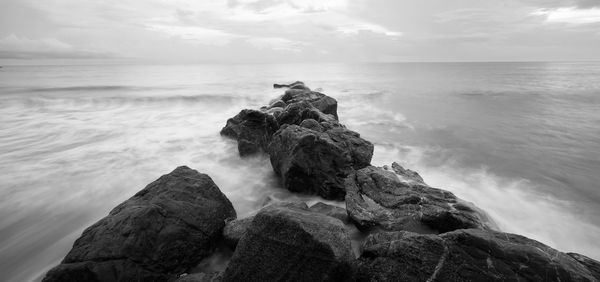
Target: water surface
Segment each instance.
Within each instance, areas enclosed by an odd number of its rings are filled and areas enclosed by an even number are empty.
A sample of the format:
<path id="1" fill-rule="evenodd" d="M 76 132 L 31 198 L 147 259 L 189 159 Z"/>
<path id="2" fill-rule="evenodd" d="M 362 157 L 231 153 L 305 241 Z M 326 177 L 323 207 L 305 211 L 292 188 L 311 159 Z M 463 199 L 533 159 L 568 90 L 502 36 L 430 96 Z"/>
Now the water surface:
<path id="1" fill-rule="evenodd" d="M 282 92 L 271 88 L 271 84 L 301 80 L 338 100 L 340 121 L 375 144 L 374 164 L 379 166 L 396 161 L 419 172 L 430 185 L 448 190 L 486 210 L 504 231 L 522 234 L 564 251 L 574 251 L 600 259 L 600 105 L 600 63 L 408 63 L 386 64 L 201 65 L 197 66 L 6 66 L 0 70 L 0 239 L 0 281 L 20 281 L 39 280 L 46 270 L 60 262 L 84 228 L 106 215 L 111 209 L 160 176 L 180 165 L 186 165 L 210 175 L 233 203 L 240 217 L 250 214 L 270 198 L 284 199 L 296 196 L 280 189 L 266 157 L 243 159 L 238 158 L 235 142 L 221 138 L 218 133 L 226 120 L 244 108 L 257 108 Z"/>

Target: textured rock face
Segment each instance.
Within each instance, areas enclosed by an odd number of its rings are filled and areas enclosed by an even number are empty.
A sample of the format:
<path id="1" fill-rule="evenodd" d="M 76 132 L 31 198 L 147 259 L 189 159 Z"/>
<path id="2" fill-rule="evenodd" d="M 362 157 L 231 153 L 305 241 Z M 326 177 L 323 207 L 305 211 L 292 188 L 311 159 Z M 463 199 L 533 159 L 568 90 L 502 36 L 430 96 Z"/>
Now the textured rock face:
<path id="1" fill-rule="evenodd" d="M 344 199 L 345 193 L 344 178 L 355 169 L 359 169 L 369 164 L 373 153 L 373 144 L 363 139 L 356 133 L 343 128 L 336 128 L 322 132 L 316 131 L 295 125 L 283 125 L 273 138 L 268 150 L 273 168 L 277 175 L 281 176 L 284 187 L 293 192 L 300 192 L 319 195 L 326 199 L 335 199 L 340 200 Z"/>
<path id="2" fill-rule="evenodd" d="M 346 180 L 346 204 L 349 216 L 361 230 L 367 230 L 372 228 L 393 231 L 405 230 L 420 233 L 441 233 L 463 228 L 486 228 L 483 220 L 485 216 L 458 199 L 451 192 L 419 184 L 410 185 L 399 180 L 395 173 L 378 168 L 370 166 L 359 170 L 349 176 Z"/>
<path id="3" fill-rule="evenodd" d="M 221 135 L 234 139 L 238 141 L 238 151 L 241 156 L 245 156 L 257 153 L 261 151 L 265 151 L 271 139 L 271 136 L 277 131 L 278 127 L 277 121 L 275 119 L 272 115 L 260 111 L 246 109 L 241 111 L 238 115 L 228 120 L 226 126 L 220 131 Z"/>
<path id="4" fill-rule="evenodd" d="M 328 216 L 339 219 L 340 220 L 345 223 L 349 222 L 349 217 L 348 219 L 347 211 L 343 208 L 326 204 L 321 202 L 318 202 L 309 208 L 309 210 L 315 212 L 327 215 Z"/>
<path id="5" fill-rule="evenodd" d="M 227 222 L 224 228 L 223 232 L 223 236 L 226 244 L 234 249 L 237 245 L 239 241 L 243 236 L 254 218 L 255 217 L 247 217 L 247 218 L 232 220 Z"/>
<path id="6" fill-rule="evenodd" d="M 221 238 L 226 218 L 236 217 L 233 206 L 208 175 L 199 173 L 187 167 L 179 167 L 172 172 L 161 177 L 147 186 L 135 195 L 112 210 L 109 215 L 85 230 L 61 264 L 48 273 L 43 281 L 162 281 L 175 277 L 211 253 L 216 241 Z"/>
<path id="7" fill-rule="evenodd" d="M 347 281 L 351 279 L 353 274 L 351 263 L 354 258 L 348 236 L 340 220 L 302 208 L 293 206 L 270 206 L 261 210 L 255 217 L 245 234 L 240 241 L 234 254 L 223 275 L 223 281 Z"/>
<path id="8" fill-rule="evenodd" d="M 405 182 L 411 184 L 415 183 L 418 184 L 426 185 L 422 177 L 416 172 L 412 170 L 403 168 L 403 167 L 396 162 L 393 162 L 391 166 L 391 170 L 399 176 L 403 182 Z M 389 170 L 388 166 L 384 166 L 384 169 Z"/>
<path id="9" fill-rule="evenodd" d="M 531 239 L 512 234 L 474 229 L 452 231 L 441 235 L 422 235 L 405 231 L 376 233 L 367 238 L 363 246 L 364 251 L 358 262 L 358 281 L 596 281 L 590 271 L 571 257 Z"/>
<path id="10" fill-rule="evenodd" d="M 576 260 L 581 264 L 586 267 L 597 280 L 600 281 L 600 262 L 583 255 L 575 253 L 566 253 L 570 256 Z"/>

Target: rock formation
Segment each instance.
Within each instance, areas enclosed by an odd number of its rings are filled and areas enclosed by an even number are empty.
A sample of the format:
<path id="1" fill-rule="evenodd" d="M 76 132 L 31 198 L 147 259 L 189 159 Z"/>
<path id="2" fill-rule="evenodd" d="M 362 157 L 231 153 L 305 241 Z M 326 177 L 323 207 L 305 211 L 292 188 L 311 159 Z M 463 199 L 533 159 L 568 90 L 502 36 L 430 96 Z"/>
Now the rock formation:
<path id="1" fill-rule="evenodd" d="M 369 166 L 355 172 L 346 179 L 345 186 L 347 191 L 346 198 L 346 204 L 349 216 L 361 230 L 367 230 L 372 228 L 393 231 L 406 230 L 421 233 L 442 233 L 458 229 L 475 228 L 486 229 L 484 215 L 479 213 L 448 191 L 430 187 L 419 183 L 409 184 L 401 181 L 395 173 L 379 168 Z"/>
<path id="2" fill-rule="evenodd" d="M 210 254 L 216 244 L 221 238 L 225 220 L 236 216 L 233 206 L 208 175 L 199 173 L 187 167 L 183 166 L 177 168 L 171 173 L 164 175 L 112 210 L 109 215 L 85 230 L 60 265 L 50 271 L 43 281 L 165 281 L 182 273 Z"/>
<path id="3" fill-rule="evenodd" d="M 572 257 L 526 237 L 507 233 L 474 229 L 462 229 L 440 235 L 423 235 L 405 231 L 376 233 L 369 236 L 364 242 L 362 255 L 358 260 L 357 281 L 597 281 L 589 270 Z"/>
<path id="4" fill-rule="evenodd" d="M 246 232 L 242 237 L 230 262 L 223 275 L 223 281 L 347 281 L 352 279 L 352 262 L 354 258 L 348 236 L 341 221 L 337 219 L 299 207 L 274 205 L 264 208 L 255 216 Z"/>
<path id="5" fill-rule="evenodd" d="M 396 163 L 381 168 L 370 165 L 374 147 L 371 143 L 339 122 L 336 99 L 310 89 L 303 83 L 298 81 L 288 85 L 275 84 L 274 88 L 288 88 L 283 95 L 259 110 L 246 109 L 227 121 L 220 135 L 236 139 L 240 156 L 265 153 L 269 155 L 273 170 L 281 179 L 282 186 L 290 191 L 316 195 L 331 200 L 345 201 L 345 208 L 320 202 L 309 208 L 304 202 L 273 203 L 257 211 L 256 215 L 237 220 L 231 203 L 208 176 L 186 167 L 180 167 L 163 176 L 111 211 L 109 215 L 85 230 L 61 264 L 48 272 L 43 281 L 178 281 L 182 282 L 239 281 L 600 281 L 600 262 L 576 253 L 562 253 L 534 240 L 521 236 L 497 231 L 484 212 L 447 191 L 429 186 L 418 173 Z M 224 253 L 231 257 L 227 267 L 198 271 L 199 266 L 215 257 L 222 258 Z M 362 242 L 362 252 L 353 253 L 349 229 L 355 246 Z"/>

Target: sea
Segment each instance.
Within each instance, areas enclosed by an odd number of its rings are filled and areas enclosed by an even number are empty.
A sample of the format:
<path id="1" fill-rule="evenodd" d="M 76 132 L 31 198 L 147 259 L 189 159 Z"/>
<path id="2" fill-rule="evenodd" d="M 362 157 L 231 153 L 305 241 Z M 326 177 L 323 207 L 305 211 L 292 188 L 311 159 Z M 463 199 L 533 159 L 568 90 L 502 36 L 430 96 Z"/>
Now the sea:
<path id="1" fill-rule="evenodd" d="M 0 70 L 0 281 L 39 281 L 48 270 L 59 263 L 85 228 L 107 215 L 110 210 L 162 175 L 183 164 L 208 174 L 233 203 L 239 218 L 251 215 L 269 199 L 317 202 L 317 197 L 289 193 L 281 187 L 265 155 L 241 159 L 238 155 L 236 142 L 218 135 L 226 120 L 245 108 L 259 108 L 283 93 L 281 89 L 273 89 L 273 83 L 290 83 L 301 79 L 311 88 L 338 99 L 339 121 L 376 145 L 372 165 L 382 166 L 396 161 L 405 167 L 419 172 L 429 185 L 447 190 L 485 210 L 501 231 L 525 235 L 564 252 L 577 252 L 600 260 L 600 62 L 496 62 L 492 63 L 272 64 L 230 65 L 106 65 L 4 66 Z"/>

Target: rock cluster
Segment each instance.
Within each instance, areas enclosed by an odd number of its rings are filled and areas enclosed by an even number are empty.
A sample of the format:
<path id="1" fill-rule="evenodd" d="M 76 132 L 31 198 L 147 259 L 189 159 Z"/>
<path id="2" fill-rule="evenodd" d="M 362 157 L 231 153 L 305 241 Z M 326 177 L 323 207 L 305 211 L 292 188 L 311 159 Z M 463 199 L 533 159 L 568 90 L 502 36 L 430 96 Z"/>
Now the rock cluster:
<path id="1" fill-rule="evenodd" d="M 237 140 L 239 155 L 268 154 L 274 171 L 280 177 L 282 186 L 293 192 L 316 195 L 340 203 L 331 205 L 320 202 L 308 207 L 304 202 L 272 203 L 260 209 L 254 216 L 238 219 L 231 203 L 208 176 L 186 167 L 180 167 L 163 176 L 111 211 L 109 215 L 85 230 L 61 264 L 47 273 L 44 281 L 374 281 L 600 281 L 600 262 L 576 253 L 562 253 L 534 240 L 521 236 L 497 231 L 484 212 L 447 191 L 429 186 L 417 172 L 404 168 L 397 163 L 380 168 L 370 165 L 374 145 L 338 122 L 337 100 L 318 92 L 312 91 L 300 81 L 287 85 L 274 84 L 274 88 L 288 88 L 283 95 L 259 110 L 246 109 L 227 121 L 220 134 Z M 203 273 L 193 269 L 204 259 L 216 254 L 217 246 L 227 246 L 232 254 L 228 264 L 222 271 Z M 357 254 L 351 240 L 363 246 Z"/>

